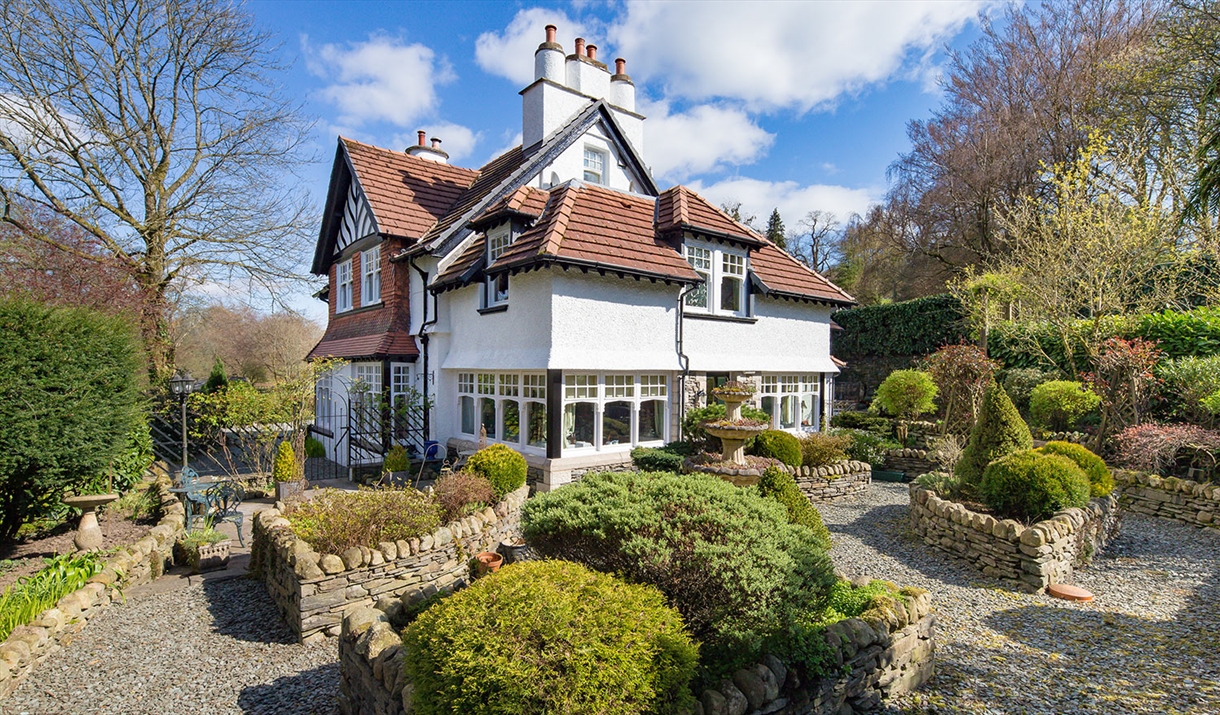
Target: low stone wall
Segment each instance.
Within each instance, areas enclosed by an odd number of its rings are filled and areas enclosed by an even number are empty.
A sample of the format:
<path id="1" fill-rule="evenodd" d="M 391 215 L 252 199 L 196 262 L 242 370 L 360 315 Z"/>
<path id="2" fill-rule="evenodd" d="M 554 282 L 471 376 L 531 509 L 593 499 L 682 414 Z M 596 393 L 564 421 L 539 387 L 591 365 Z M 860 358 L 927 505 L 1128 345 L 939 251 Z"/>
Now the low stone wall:
<path id="1" fill-rule="evenodd" d="M 148 582 L 162 575 L 167 565 L 172 563 L 173 545 L 184 531 L 185 512 L 180 502 L 168 490 L 170 483 L 166 477 L 155 482 L 160 501 L 161 518 L 145 537 L 122 549 L 106 560 L 104 570 L 90 578 L 83 587 L 63 597 L 51 608 L 44 610 L 31 623 L 15 628 L 0 646 L 0 699 L 9 696 L 30 672 L 63 642 L 68 641 L 85 627 L 88 621 L 103 612 L 112 601 L 122 600 L 122 589 Z"/>
<path id="2" fill-rule="evenodd" d="M 364 547 L 350 548 L 340 555 L 316 553 L 309 544 L 298 538 L 278 509 L 266 509 L 255 514 L 251 569 L 262 578 L 282 617 L 302 641 L 338 635 L 344 614 L 356 608 L 371 606 L 380 599 L 420 599 L 464 585 L 469 577 L 470 559 L 480 551 L 494 551 L 502 540 L 520 536 L 520 509 L 530 493 L 528 484 L 507 495 L 503 501 L 417 539 L 383 542 L 375 549 Z"/>
<path id="3" fill-rule="evenodd" d="M 1075 569 L 1086 565 L 1119 531 L 1122 518 L 1116 494 L 1091 500 L 1084 509 L 1072 508 L 1057 513 L 1051 518 L 1027 527 L 1012 519 L 999 520 L 992 516 L 974 512 L 958 503 L 942 499 L 931 491 L 912 483 L 910 487 L 910 516 L 912 528 L 927 544 L 966 560 L 987 576 L 995 578 L 1027 592 L 1040 592 L 1050 584 L 1067 582 Z"/>
<path id="4" fill-rule="evenodd" d="M 1172 477 L 1167 478 L 1145 473 L 1114 470 L 1113 475 L 1121 490 L 1120 502 L 1124 508 L 1134 512 L 1173 520 L 1196 526 L 1220 529 L 1220 485 L 1203 483 Z"/>
<path id="5" fill-rule="evenodd" d="M 874 710 L 884 700 L 916 688 L 934 674 L 935 618 L 931 613 L 928 593 L 911 596 L 903 609 L 889 610 L 870 620 L 849 619 L 827 627 L 827 640 L 834 652 L 836 661 L 844 665 L 843 675 L 803 683 L 796 672 L 771 655 L 751 668 L 741 669 L 715 687 L 702 693 L 691 715 L 742 715 L 746 713 L 776 715 L 843 715 Z M 401 637 L 391 622 L 391 614 L 379 609 L 359 608 L 345 617 L 339 642 L 340 672 L 339 712 L 345 715 L 407 715 L 413 691 L 403 672 Z"/>
<path id="6" fill-rule="evenodd" d="M 847 496 L 867 491 L 872 478 L 872 468 L 868 463 L 856 461 L 843 461 L 823 467 L 812 468 L 808 467 L 789 468 L 801 490 L 811 502 L 815 503 L 832 501 Z"/>
<path id="7" fill-rule="evenodd" d="M 904 448 L 890 450 L 885 454 L 884 469 L 892 471 L 905 472 L 908 480 L 923 474 L 938 470 L 940 466 L 929 458 L 927 450 L 921 449 Z"/>

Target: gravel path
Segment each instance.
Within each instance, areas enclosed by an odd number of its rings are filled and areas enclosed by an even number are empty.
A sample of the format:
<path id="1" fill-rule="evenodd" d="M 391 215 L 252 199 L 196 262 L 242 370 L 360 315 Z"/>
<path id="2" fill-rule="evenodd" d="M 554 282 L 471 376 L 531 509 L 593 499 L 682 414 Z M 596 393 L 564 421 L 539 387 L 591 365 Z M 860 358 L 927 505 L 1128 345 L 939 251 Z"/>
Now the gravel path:
<path id="1" fill-rule="evenodd" d="M 315 645 L 299 645 L 275 610 L 261 582 L 242 578 L 208 582 L 165 593 L 150 594 L 112 607 L 90 623 L 68 646 L 53 653 L 0 707 L 2 713 L 139 714 L 171 715 L 204 713 L 295 714 L 333 714 L 338 684 L 337 648 L 334 638 Z"/>
<path id="2" fill-rule="evenodd" d="M 1125 515 L 1122 533 L 1090 567 L 1077 573 L 1073 582 L 1095 593 L 1096 601 L 1083 605 L 1012 591 L 916 539 L 908 526 L 908 493 L 906 485 L 873 482 L 867 494 L 818 507 L 836 542 L 832 554 L 836 566 L 851 576 L 867 576 L 930 589 L 937 615 L 937 675 L 921 692 L 891 707 L 891 712 L 1021 714 L 1220 713 L 1220 534 L 1140 515 Z"/>

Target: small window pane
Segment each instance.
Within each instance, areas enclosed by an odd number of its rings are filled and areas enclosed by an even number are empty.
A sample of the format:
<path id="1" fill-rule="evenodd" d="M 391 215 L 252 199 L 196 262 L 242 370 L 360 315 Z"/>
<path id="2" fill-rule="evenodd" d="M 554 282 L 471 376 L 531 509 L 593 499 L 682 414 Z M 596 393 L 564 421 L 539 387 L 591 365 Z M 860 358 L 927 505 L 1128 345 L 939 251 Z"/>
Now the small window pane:
<path id="1" fill-rule="evenodd" d="M 480 405 L 481 424 L 486 430 L 486 436 L 490 439 L 496 438 L 496 404 L 494 399 L 485 398 L 481 398 Z"/>
<path id="2" fill-rule="evenodd" d="M 624 401 L 608 402 L 604 408 L 602 445 L 627 444 L 631 442 L 631 403 Z"/>
<path id="3" fill-rule="evenodd" d="M 495 395 L 495 375 L 488 373 L 480 373 L 478 376 L 478 394 L 485 395 Z"/>
<path id="4" fill-rule="evenodd" d="M 472 435 L 476 434 L 475 419 L 474 398 L 467 396 L 462 396 L 459 400 L 461 415 L 461 431 L 465 434 Z"/>
<path id="5" fill-rule="evenodd" d="M 474 391 L 475 378 L 473 373 L 460 373 L 458 377 L 458 392 L 463 393 L 472 394 Z"/>
<path id="6" fill-rule="evenodd" d="M 565 375 L 564 380 L 565 386 L 564 395 L 565 399 L 597 398 L 597 375 Z"/>
<path id="7" fill-rule="evenodd" d="M 607 398 L 616 397 L 632 397 L 634 394 L 634 377 L 627 375 L 610 375 L 605 377 L 605 395 Z"/>
<path id="8" fill-rule="evenodd" d="M 643 375 L 640 379 L 640 397 L 664 397 L 667 393 L 667 378 L 663 375 Z"/>
<path id="9" fill-rule="evenodd" d="M 595 421 L 595 404 L 588 402 L 565 404 L 564 411 L 564 446 L 577 448 L 586 447 L 592 447 L 594 443 Z"/>
<path id="10" fill-rule="evenodd" d="M 810 429 L 818 429 L 816 421 L 815 412 L 816 396 L 809 394 L 805 394 L 801 396 L 801 423 L 802 427 Z"/>
<path id="11" fill-rule="evenodd" d="M 502 428 L 501 432 L 503 441 L 515 443 L 520 441 L 520 424 L 519 403 L 514 400 L 506 400 L 502 402 Z"/>
<path id="12" fill-rule="evenodd" d="M 781 404 L 780 427 L 786 429 L 796 428 L 797 418 L 798 398 L 794 395 L 787 395 L 782 397 Z"/>
<path id="13" fill-rule="evenodd" d="M 763 376 L 761 382 L 762 387 L 760 391 L 764 394 L 774 394 L 778 393 L 778 377 L 773 375 L 768 376 Z"/>
<path id="14" fill-rule="evenodd" d="M 721 283 L 720 306 L 722 310 L 734 312 L 740 312 L 742 308 L 742 295 L 743 282 L 738 278 L 727 276 L 723 276 Z"/>
<path id="15" fill-rule="evenodd" d="M 531 398 L 546 399 L 546 375 L 523 375 L 524 397 Z"/>
<path id="16" fill-rule="evenodd" d="M 665 432 L 665 413 L 664 400 L 648 400 L 641 402 L 639 410 L 639 433 L 638 440 L 642 442 L 663 440 Z"/>
<path id="17" fill-rule="evenodd" d="M 536 447 L 546 447 L 547 426 L 546 407 L 545 403 L 531 402 L 526 404 L 528 420 L 528 428 L 527 441 L 529 446 Z"/>
<path id="18" fill-rule="evenodd" d="M 519 378 L 518 374 L 501 374 L 499 377 L 499 394 L 502 396 L 518 396 L 519 392 L 518 386 Z"/>
<path id="19" fill-rule="evenodd" d="M 771 424 L 775 424 L 776 408 L 776 397 L 769 395 L 764 395 L 760 401 L 760 407 L 768 416 Z"/>

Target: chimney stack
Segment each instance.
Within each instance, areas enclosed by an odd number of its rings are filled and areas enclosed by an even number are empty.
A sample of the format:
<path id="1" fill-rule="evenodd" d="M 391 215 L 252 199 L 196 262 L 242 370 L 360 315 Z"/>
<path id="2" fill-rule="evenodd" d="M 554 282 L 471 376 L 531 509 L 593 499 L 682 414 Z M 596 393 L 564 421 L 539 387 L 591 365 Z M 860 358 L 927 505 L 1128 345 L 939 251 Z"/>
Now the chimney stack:
<path id="1" fill-rule="evenodd" d="M 434 137 L 431 141 L 431 148 L 438 150 L 440 149 L 440 145 L 442 140 Z"/>
<path id="2" fill-rule="evenodd" d="M 590 60 L 596 61 L 596 52 L 597 48 L 595 45 L 590 44 L 586 46 L 587 56 Z"/>
<path id="3" fill-rule="evenodd" d="M 585 42 L 584 38 L 575 38 L 575 52 L 574 54 L 578 57 L 585 54 Z"/>
<path id="4" fill-rule="evenodd" d="M 625 59 L 621 58 L 617 58 L 615 61 L 615 76 L 625 76 Z"/>
<path id="5" fill-rule="evenodd" d="M 611 77 L 609 93 L 607 99 L 612 105 L 631 112 L 635 112 L 635 90 L 633 82 L 625 70 L 625 59 L 619 57 L 615 62 L 615 74 Z"/>
<path id="6" fill-rule="evenodd" d="M 545 27 L 546 38 L 545 43 L 548 44 L 556 44 L 556 40 L 557 26 L 550 24 Z"/>
<path id="7" fill-rule="evenodd" d="M 423 130 L 417 130 L 418 140 L 418 146 L 422 147 L 426 145 L 426 132 Z"/>
<path id="8" fill-rule="evenodd" d="M 406 153 L 412 156 L 442 163 L 447 163 L 448 154 L 440 148 L 441 140 L 438 138 L 432 138 L 430 147 L 428 144 L 425 130 L 417 130 L 418 144 L 407 148 Z"/>

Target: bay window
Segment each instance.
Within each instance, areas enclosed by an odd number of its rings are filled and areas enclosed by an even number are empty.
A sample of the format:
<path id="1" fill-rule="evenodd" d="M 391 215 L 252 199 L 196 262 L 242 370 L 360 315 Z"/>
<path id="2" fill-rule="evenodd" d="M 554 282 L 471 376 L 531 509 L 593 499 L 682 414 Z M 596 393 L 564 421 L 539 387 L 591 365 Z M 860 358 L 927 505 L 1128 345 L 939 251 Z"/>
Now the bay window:
<path id="1" fill-rule="evenodd" d="M 817 431 L 819 427 L 820 406 L 819 401 L 820 392 L 818 374 L 800 374 L 798 375 L 763 375 L 761 379 L 760 400 L 760 408 L 769 415 L 773 429 Z"/>
<path id="2" fill-rule="evenodd" d="M 546 450 L 546 379 L 544 374 L 497 371 L 482 372 L 464 372 L 458 374 L 459 431 L 472 438 L 479 438 L 480 428 L 486 430 L 486 440 L 532 451 Z"/>
<path id="3" fill-rule="evenodd" d="M 562 430 L 564 449 L 583 450 L 614 450 L 640 444 L 665 442 L 668 431 L 668 376 L 661 374 L 638 374 L 575 373 L 564 375 L 564 410 Z"/>
<path id="4" fill-rule="evenodd" d="M 737 316 L 747 316 L 746 276 L 748 267 L 745 251 L 739 251 L 723 246 L 686 242 L 685 253 L 688 262 L 704 281 L 686 294 L 686 306 L 696 313 L 703 312 L 722 315 Z"/>

